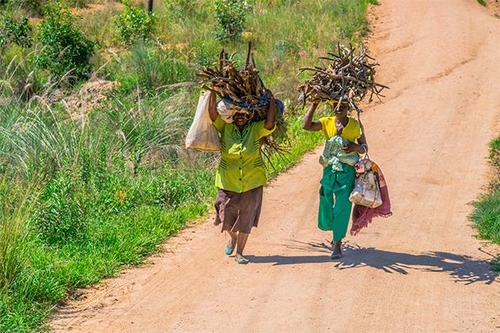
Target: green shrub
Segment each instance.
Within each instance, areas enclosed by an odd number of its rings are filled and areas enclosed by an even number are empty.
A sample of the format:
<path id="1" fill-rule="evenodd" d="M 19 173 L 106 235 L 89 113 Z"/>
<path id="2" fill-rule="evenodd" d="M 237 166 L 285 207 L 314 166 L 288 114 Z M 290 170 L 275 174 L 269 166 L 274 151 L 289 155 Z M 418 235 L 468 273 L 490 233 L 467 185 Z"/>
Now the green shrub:
<path id="1" fill-rule="evenodd" d="M 36 56 L 34 62 L 37 66 L 48 70 L 53 75 L 59 79 L 71 71 L 71 75 L 76 79 L 82 79 L 88 76 L 91 70 L 90 60 L 94 53 L 96 43 L 88 39 L 79 31 L 74 22 L 77 17 L 72 14 L 68 8 L 60 4 L 46 6 L 45 13 L 45 17 L 39 24 L 36 40 L 42 44 L 42 48 Z"/>
<path id="2" fill-rule="evenodd" d="M 29 23 L 27 18 L 24 18 L 17 21 L 11 17 L 5 16 L 0 16 L 0 46 L 4 45 L 8 43 L 14 43 L 22 47 L 29 48 L 32 44 L 32 36 L 31 38 L 32 28 Z"/>
<path id="3" fill-rule="evenodd" d="M 215 4 L 216 8 L 215 12 L 215 16 L 217 23 L 215 34 L 217 39 L 221 41 L 237 41 L 240 37 L 245 27 L 247 5 L 246 1 L 240 0 L 217 0 Z"/>
<path id="4" fill-rule="evenodd" d="M 141 40 L 149 40 L 153 35 L 155 27 L 156 21 L 154 12 L 150 12 L 141 7 L 133 6 L 130 0 L 124 0 L 123 3 L 125 7 L 121 13 L 114 17 L 113 21 L 116 27 L 118 39 L 123 43 L 129 45 Z"/>

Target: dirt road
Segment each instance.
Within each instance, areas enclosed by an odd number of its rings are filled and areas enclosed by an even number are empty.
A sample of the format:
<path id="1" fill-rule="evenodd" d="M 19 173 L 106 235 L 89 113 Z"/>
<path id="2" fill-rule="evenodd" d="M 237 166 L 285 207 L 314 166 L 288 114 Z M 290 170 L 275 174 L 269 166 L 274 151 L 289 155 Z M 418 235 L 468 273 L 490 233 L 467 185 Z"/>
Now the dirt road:
<path id="1" fill-rule="evenodd" d="M 473 208 L 468 204 L 477 197 L 487 183 L 488 142 L 498 134 L 500 109 L 500 21 L 474 0 L 380 0 L 372 17 L 374 34 L 368 45 L 379 64 L 378 81 L 390 86 L 383 103 L 369 104 L 362 115 L 370 148 L 370 156 L 379 163 L 388 181 L 394 215 L 388 219 L 377 219 L 357 236 L 347 236 L 343 259 L 332 262 L 328 245 L 331 235 L 316 228 L 317 196 L 320 168 L 317 151 L 307 155 L 301 164 L 274 180 L 265 191 L 265 202 L 259 228 L 253 231 L 246 249 L 250 264 L 238 265 L 223 252 L 227 238 L 212 225 L 212 216 L 203 224 L 189 229 L 165 244 L 166 253 L 153 257 L 150 265 L 127 271 L 119 277 L 84 292 L 82 299 L 60 310 L 51 323 L 54 330 L 60 332 L 281 332 L 500 332 L 500 280 L 489 268 L 487 252 L 498 254 L 499 249 L 476 239 L 467 217 Z"/>

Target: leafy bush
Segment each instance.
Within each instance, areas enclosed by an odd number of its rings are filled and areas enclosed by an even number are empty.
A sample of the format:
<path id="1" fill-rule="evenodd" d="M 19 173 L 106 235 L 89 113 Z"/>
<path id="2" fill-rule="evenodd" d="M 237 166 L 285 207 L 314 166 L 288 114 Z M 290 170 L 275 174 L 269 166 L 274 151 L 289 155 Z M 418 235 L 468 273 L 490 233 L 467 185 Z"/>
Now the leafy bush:
<path id="1" fill-rule="evenodd" d="M 81 79 L 87 77 L 91 70 L 90 60 L 94 53 L 96 43 L 86 38 L 77 28 L 74 23 L 76 17 L 72 14 L 68 8 L 60 4 L 46 6 L 45 18 L 39 23 L 37 37 L 36 39 L 44 46 L 34 59 L 34 63 L 38 66 L 47 70 L 56 77 L 60 78 L 71 71 L 72 76 L 76 79 Z"/>
<path id="2" fill-rule="evenodd" d="M 148 11 L 141 7 L 133 6 L 130 0 L 124 0 L 123 3 L 125 8 L 122 13 L 115 16 L 113 20 L 118 32 L 118 39 L 123 43 L 129 45 L 140 40 L 148 40 L 152 37 L 155 27 L 156 22 L 154 13 Z"/>
<path id="3" fill-rule="evenodd" d="M 216 6 L 215 17 L 218 24 L 215 31 L 217 39 L 221 41 L 235 41 L 239 39 L 245 27 L 246 16 L 246 11 L 249 5 L 244 0 L 217 0 L 215 4 Z"/>
<path id="4" fill-rule="evenodd" d="M 24 18 L 18 21 L 14 20 L 12 17 L 4 16 L 0 16 L 0 46 L 4 45 L 8 43 L 14 43 L 22 47 L 29 48 L 32 44 L 32 39 L 31 35 L 32 29 L 31 25 L 29 23 L 27 18 Z"/>

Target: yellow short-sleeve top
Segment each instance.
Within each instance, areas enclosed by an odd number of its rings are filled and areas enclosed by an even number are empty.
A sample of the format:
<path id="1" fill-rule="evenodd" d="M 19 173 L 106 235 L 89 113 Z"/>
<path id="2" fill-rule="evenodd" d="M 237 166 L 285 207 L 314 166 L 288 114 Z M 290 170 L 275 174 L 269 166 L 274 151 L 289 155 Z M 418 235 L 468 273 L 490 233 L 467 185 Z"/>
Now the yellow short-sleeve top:
<path id="1" fill-rule="evenodd" d="M 342 130 L 341 137 L 346 139 L 354 143 L 361 135 L 361 129 L 358 121 L 352 118 L 349 118 L 347 126 Z M 318 120 L 322 125 L 322 130 L 327 140 L 328 139 L 336 135 L 337 135 L 337 129 L 335 123 L 336 118 L 335 116 L 331 117 L 323 117 Z"/>
<path id="2" fill-rule="evenodd" d="M 221 160 L 218 167 L 216 175 L 215 186 L 218 188 L 239 193 L 245 192 L 257 187 L 265 185 L 267 181 L 266 172 L 260 150 L 259 139 L 269 135 L 274 131 L 276 127 L 270 130 L 264 128 L 265 120 L 247 123 L 242 133 L 235 124 L 227 123 L 219 117 L 212 123 L 221 135 Z"/>

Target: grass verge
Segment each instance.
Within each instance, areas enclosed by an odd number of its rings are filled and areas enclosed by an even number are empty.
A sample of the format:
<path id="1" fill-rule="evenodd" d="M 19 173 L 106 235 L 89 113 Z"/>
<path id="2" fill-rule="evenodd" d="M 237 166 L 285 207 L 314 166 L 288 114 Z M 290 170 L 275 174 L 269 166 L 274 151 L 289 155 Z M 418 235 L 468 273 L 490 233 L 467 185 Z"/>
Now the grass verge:
<path id="1" fill-rule="evenodd" d="M 488 240 L 496 244 L 500 245 L 500 178 L 498 177 L 500 174 L 500 137 L 490 143 L 490 160 L 491 164 L 494 169 L 494 178 L 490 181 L 489 191 L 473 203 L 475 210 L 471 215 L 471 219 L 475 224 L 480 238 Z M 491 261 L 491 266 L 493 270 L 500 272 L 500 253 Z"/>

